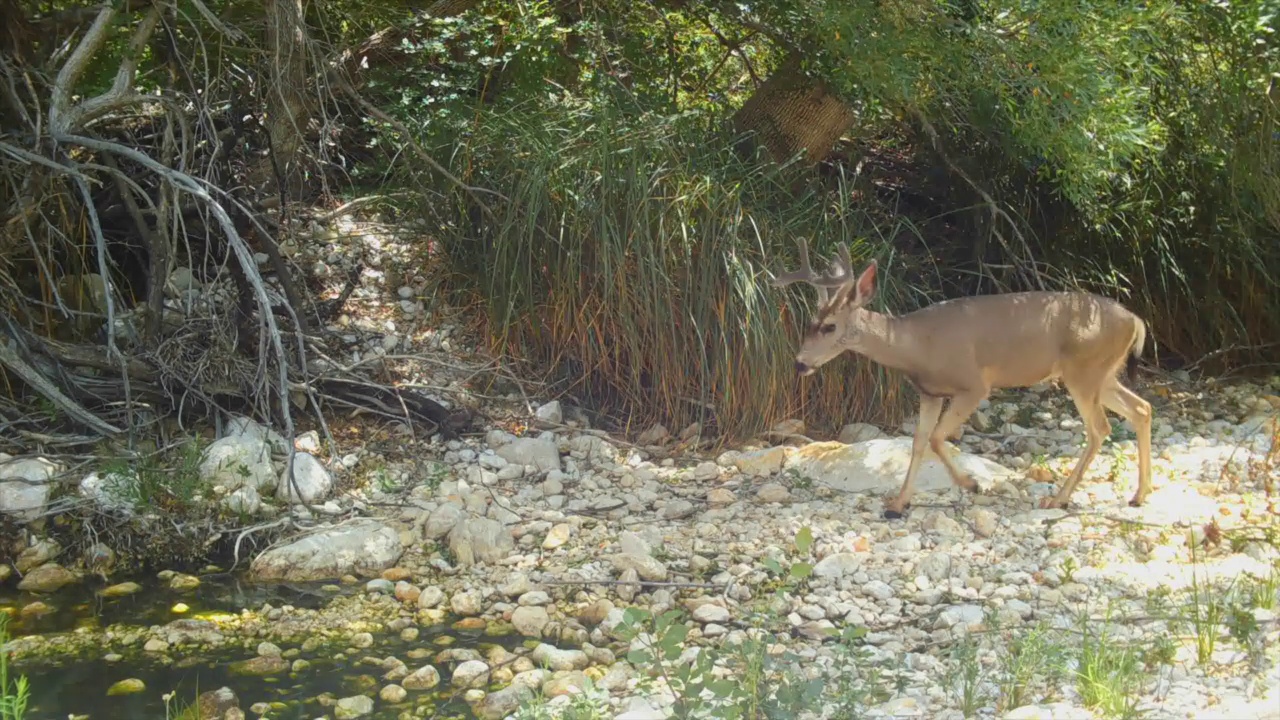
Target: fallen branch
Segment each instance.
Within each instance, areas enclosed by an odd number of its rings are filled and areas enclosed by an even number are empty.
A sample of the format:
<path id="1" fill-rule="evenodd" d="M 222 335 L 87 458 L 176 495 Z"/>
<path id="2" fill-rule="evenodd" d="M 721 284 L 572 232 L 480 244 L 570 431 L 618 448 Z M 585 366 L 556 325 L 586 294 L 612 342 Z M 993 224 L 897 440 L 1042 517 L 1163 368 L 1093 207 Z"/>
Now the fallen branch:
<path id="1" fill-rule="evenodd" d="M 105 436 L 119 435 L 122 431 L 94 415 L 73 399 L 64 394 L 61 390 L 25 361 L 21 357 L 15 347 L 17 343 L 12 338 L 0 337 L 0 364 L 6 367 L 61 410 L 84 426 L 88 427 Z"/>

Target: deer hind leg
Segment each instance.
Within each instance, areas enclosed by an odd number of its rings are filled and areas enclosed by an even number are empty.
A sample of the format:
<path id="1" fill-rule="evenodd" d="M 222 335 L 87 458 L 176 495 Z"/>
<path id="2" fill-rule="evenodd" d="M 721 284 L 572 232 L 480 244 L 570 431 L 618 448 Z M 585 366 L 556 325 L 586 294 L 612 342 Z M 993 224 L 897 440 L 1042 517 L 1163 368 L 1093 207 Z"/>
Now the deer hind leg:
<path id="1" fill-rule="evenodd" d="M 1084 451 L 1074 468 L 1055 496 L 1044 498 L 1039 505 L 1043 508 L 1065 508 L 1073 492 L 1099 451 L 1104 440 L 1110 432 L 1110 425 L 1107 419 L 1104 407 L 1097 392 L 1086 392 L 1077 384 L 1068 384 L 1068 389 L 1085 426 L 1087 441 Z"/>
<path id="2" fill-rule="evenodd" d="M 1151 404 L 1118 381 L 1114 379 L 1103 388 L 1101 400 L 1105 406 L 1126 419 L 1134 426 L 1137 437 L 1139 460 L 1139 481 L 1137 489 L 1129 504 L 1134 508 L 1142 505 L 1151 491 L 1151 441 L 1152 409 Z"/>
<path id="3" fill-rule="evenodd" d="M 908 505 L 914 492 L 914 483 L 925 451 L 929 446 L 929 440 L 941 416 L 944 398 L 921 395 L 919 416 L 912 444 L 912 453 L 904 482 L 897 497 L 887 503 L 882 516 L 886 519 L 900 519 Z"/>
<path id="4" fill-rule="evenodd" d="M 977 482 L 969 475 L 961 471 L 956 464 L 952 453 L 945 443 L 948 438 L 956 435 L 981 402 L 989 393 L 989 389 L 983 389 L 957 395 L 952 398 L 947 410 L 943 413 L 929 439 L 931 447 L 941 460 L 951 476 L 954 484 L 964 489 L 972 491 L 977 489 Z"/>

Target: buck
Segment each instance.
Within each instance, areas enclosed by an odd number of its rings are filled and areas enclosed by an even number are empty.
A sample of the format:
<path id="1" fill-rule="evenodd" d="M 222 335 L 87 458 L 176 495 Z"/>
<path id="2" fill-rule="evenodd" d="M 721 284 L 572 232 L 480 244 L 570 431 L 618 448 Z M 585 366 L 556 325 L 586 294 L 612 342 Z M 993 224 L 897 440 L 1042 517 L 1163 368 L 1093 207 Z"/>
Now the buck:
<path id="1" fill-rule="evenodd" d="M 919 395 L 919 412 L 908 469 L 898 496 L 885 503 L 884 518 L 901 519 L 913 496 L 915 480 L 927 447 L 932 449 L 945 466 L 955 485 L 973 492 L 977 481 L 959 470 L 944 440 L 959 436 L 962 426 L 993 389 L 1022 387 L 1060 379 L 1079 410 L 1088 442 L 1074 469 L 1055 495 L 1041 501 L 1041 508 L 1064 508 L 1110 431 L 1106 408 L 1129 420 L 1137 432 L 1139 485 L 1129 505 L 1141 506 L 1151 491 L 1150 440 L 1152 405 L 1117 380 L 1122 365 L 1131 384 L 1147 336 L 1144 320 L 1114 300 L 1087 293 L 1038 291 L 979 296 L 943 301 L 898 317 L 866 309 L 876 289 L 877 263 L 873 260 L 855 279 L 848 248 L 841 245 L 838 260 L 820 275 L 810 265 L 807 241 L 799 240 L 801 268 L 774 277 L 776 288 L 803 281 L 817 288 L 819 303 L 815 319 L 808 325 L 794 363 L 798 376 L 808 376 L 847 350 L 902 373 Z"/>

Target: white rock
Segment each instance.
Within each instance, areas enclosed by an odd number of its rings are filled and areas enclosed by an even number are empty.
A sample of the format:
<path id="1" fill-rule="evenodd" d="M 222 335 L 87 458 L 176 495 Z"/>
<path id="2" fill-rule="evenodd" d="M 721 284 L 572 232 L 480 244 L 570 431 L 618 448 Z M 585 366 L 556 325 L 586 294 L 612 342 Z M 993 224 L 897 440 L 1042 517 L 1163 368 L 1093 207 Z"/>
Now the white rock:
<path id="1" fill-rule="evenodd" d="M 630 569 L 636 571 L 639 577 L 647 581 L 660 582 L 667 580 L 668 571 L 665 565 L 660 561 L 650 556 L 631 553 L 619 553 L 609 557 L 610 561 L 619 572 Z"/>
<path id="2" fill-rule="evenodd" d="M 468 660 L 459 664 L 455 669 L 450 682 L 454 687 L 465 688 L 480 688 L 487 684 L 490 676 L 490 668 L 488 664 L 480 660 Z"/>
<path id="3" fill-rule="evenodd" d="M 516 541 L 511 535 L 511 530 L 498 521 L 487 518 L 466 518 L 449 530 L 448 543 L 453 555 L 461 566 L 474 565 L 478 562 L 496 562 L 511 554 L 516 546 Z"/>
<path id="4" fill-rule="evenodd" d="M 244 486 L 233 491 L 222 499 L 222 505 L 235 514 L 253 515 L 259 512 L 262 504 L 260 495 L 257 490 L 250 486 Z"/>
<path id="5" fill-rule="evenodd" d="M 555 443 L 548 439 L 528 437 L 521 437 L 503 445 L 496 450 L 497 454 L 511 463 L 522 465 L 534 466 L 543 472 L 561 469 L 561 464 L 559 451 Z"/>
<path id="6" fill-rule="evenodd" d="M 999 528 L 999 518 L 993 511 L 983 508 L 975 508 L 968 513 L 974 524 L 975 532 L 980 536 L 986 538 L 992 537 L 996 533 Z"/>
<path id="7" fill-rule="evenodd" d="M 791 497 L 788 488 L 776 482 L 770 482 L 762 485 L 757 492 L 756 496 L 759 501 L 770 504 L 780 504 L 788 501 Z"/>
<path id="8" fill-rule="evenodd" d="M 692 613 L 693 618 L 701 623 L 724 623 L 729 621 L 731 616 L 727 609 L 718 605 L 711 603 L 704 603 L 696 608 Z"/>
<path id="9" fill-rule="evenodd" d="M 937 626 L 943 628 L 948 628 L 960 626 L 970 630 L 977 629 L 984 623 L 984 611 L 981 606 L 970 604 L 947 607 L 939 616 Z"/>
<path id="10" fill-rule="evenodd" d="M 446 600 L 444 590 L 436 586 L 428 586 L 423 588 L 417 600 L 418 607 L 422 609 L 427 609 L 434 608 L 442 604 Z"/>
<path id="11" fill-rule="evenodd" d="M 511 617 L 512 626 L 523 635 L 531 637 L 540 637 L 543 630 L 550 622 L 549 614 L 545 608 L 540 606 L 522 606 L 516 608 Z"/>
<path id="12" fill-rule="evenodd" d="M 912 437 L 899 437 L 888 439 L 876 439 L 849 445 L 836 442 L 811 443 L 799 449 L 787 458 L 784 467 L 840 492 L 885 493 L 899 490 L 910 461 Z M 998 478 L 1012 477 L 1012 471 L 984 458 L 961 452 L 955 452 L 955 461 L 961 471 L 971 474 L 981 486 L 989 487 Z M 953 487 L 950 475 L 936 455 L 930 449 L 924 457 L 916 481 L 916 491 L 937 491 Z"/>
<path id="13" fill-rule="evenodd" d="M 454 613 L 464 616 L 475 616 L 480 614 L 483 610 L 482 599 L 480 593 L 474 590 L 466 590 L 454 594 L 450 599 L 450 607 Z"/>
<path id="14" fill-rule="evenodd" d="M 439 685 L 441 679 L 438 671 L 433 665 L 426 665 L 411 673 L 401 680 L 401 686 L 409 690 L 426 690 L 431 689 Z"/>
<path id="15" fill-rule="evenodd" d="M 715 462 L 703 461 L 698 464 L 692 471 L 692 475 L 695 480 L 706 481 L 718 478 L 720 473 L 720 468 Z"/>
<path id="16" fill-rule="evenodd" d="M 233 435 L 217 440 L 206 448 L 198 471 L 202 480 L 211 485 L 221 485 L 231 491 L 243 486 L 250 486 L 260 491 L 276 484 L 277 478 L 272 466 L 269 446 L 264 440 L 248 435 Z"/>
<path id="17" fill-rule="evenodd" d="M 864 559 L 862 554 L 844 552 L 846 553 L 834 553 L 823 558 L 814 565 L 813 574 L 818 577 L 827 578 L 838 578 L 851 575 L 861 568 Z"/>
<path id="18" fill-rule="evenodd" d="M 895 595 L 893 588 L 886 583 L 880 580 L 871 580 L 862 586 L 863 591 L 868 595 L 879 600 L 887 600 Z"/>
<path id="19" fill-rule="evenodd" d="M 428 515 L 423 526 L 423 535 L 425 539 L 436 540 L 449 534 L 454 528 L 466 515 L 465 509 L 456 503 L 448 502 L 440 505 Z"/>
<path id="20" fill-rule="evenodd" d="M 652 555 L 652 550 L 648 542 L 635 532 L 627 530 L 619 534 L 619 544 L 622 552 L 638 555 Z"/>
<path id="21" fill-rule="evenodd" d="M 744 474 L 750 476 L 762 477 L 774 474 L 781 470 L 788 454 L 788 447 L 776 446 L 760 449 L 744 451 L 731 451 L 724 453 L 717 460 L 722 465 L 731 465 Z"/>
<path id="22" fill-rule="evenodd" d="M 841 431 L 838 437 L 839 442 L 847 444 L 852 444 L 884 437 L 884 433 L 876 426 L 865 423 L 852 423 L 844 426 Z"/>
<path id="23" fill-rule="evenodd" d="M 262 442 L 268 445 L 270 451 L 278 455 L 287 453 L 288 446 L 283 436 L 252 419 L 242 415 L 234 415 L 229 418 L 224 428 L 224 437 L 232 437 L 237 436 Z"/>
<path id="24" fill-rule="evenodd" d="M 929 554 L 920 562 L 919 567 L 920 572 L 934 582 L 940 582 L 947 578 L 951 574 L 952 562 L 951 557 L 945 552 L 938 551 Z"/>
<path id="25" fill-rule="evenodd" d="M 394 565 L 403 551 L 398 532 L 379 521 L 362 518 L 316 532 L 293 542 L 267 550 L 253 560 L 250 568 L 252 577 L 259 580 L 309 581 L 313 580 L 336 579 L 348 574 L 374 576 Z"/>
<path id="26" fill-rule="evenodd" d="M 53 477 L 62 471 L 62 466 L 42 457 L 16 459 L 9 455 L 0 452 L 0 514 L 13 515 L 19 522 L 26 523 L 39 518 L 47 507 Z"/>
<path id="27" fill-rule="evenodd" d="M 335 720 L 351 720 L 369 715 L 373 712 L 374 706 L 372 698 L 362 695 L 340 698 L 335 704 L 334 713 Z"/>
<path id="28" fill-rule="evenodd" d="M 79 488 L 81 496 L 92 500 L 105 509 L 126 513 L 131 513 L 133 509 L 133 503 L 129 493 L 130 487 L 134 481 L 125 475 L 114 473 L 101 474 L 97 472 L 91 472 L 80 483 Z"/>
<path id="29" fill-rule="evenodd" d="M 554 671 L 565 671 L 586 669 L 590 664 L 590 659 L 583 650 L 571 649 L 561 649 L 546 643 L 540 643 L 530 654 L 530 658 L 535 664 L 543 665 Z"/>
<path id="30" fill-rule="evenodd" d="M 281 474 L 277 484 L 276 497 L 288 503 L 300 503 L 309 505 L 325 498 L 332 491 L 333 479 L 327 468 L 314 456 L 305 452 L 298 452 L 294 454 L 293 473 L 293 483 L 290 482 L 290 475 L 287 467 Z M 293 484 L 297 485 L 297 492 L 294 492 Z"/>
<path id="31" fill-rule="evenodd" d="M 535 415 L 536 419 L 552 425 L 559 425 L 563 423 L 563 413 L 561 404 L 558 400 L 554 400 L 538 407 L 535 411 Z"/>
<path id="32" fill-rule="evenodd" d="M 555 549 L 565 544 L 571 536 L 572 528 L 568 523 L 558 523 L 550 528 L 542 544 L 543 549 Z"/>
<path id="33" fill-rule="evenodd" d="M 517 601 L 518 605 L 523 606 L 545 606 L 551 604 L 551 598 L 545 591 L 539 590 L 530 590 L 520 595 Z"/>

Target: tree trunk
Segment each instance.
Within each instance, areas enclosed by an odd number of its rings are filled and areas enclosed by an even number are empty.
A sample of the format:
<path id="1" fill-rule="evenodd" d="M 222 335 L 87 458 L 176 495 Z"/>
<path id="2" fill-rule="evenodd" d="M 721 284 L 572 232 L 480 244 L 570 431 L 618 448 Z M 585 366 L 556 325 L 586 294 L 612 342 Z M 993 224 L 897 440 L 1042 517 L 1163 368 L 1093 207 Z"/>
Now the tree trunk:
<path id="1" fill-rule="evenodd" d="M 267 89 L 267 130 L 270 138 L 272 159 L 268 158 L 260 173 L 263 181 L 279 179 L 284 183 L 283 191 L 292 199 L 299 199 L 305 187 L 306 169 L 301 151 L 311 115 L 312 102 L 307 93 L 309 58 L 308 38 L 305 25 L 305 0 L 266 0 L 267 20 L 267 41 L 271 56 L 269 68 L 270 85 Z"/>
<path id="2" fill-rule="evenodd" d="M 755 141 L 764 145 L 775 162 L 785 162 L 802 152 L 807 163 L 813 164 L 825 159 L 837 141 L 853 124 L 856 118 L 855 113 L 846 104 L 829 92 L 824 82 L 806 76 L 801 70 L 799 54 L 791 53 L 784 62 L 757 90 L 732 118 L 733 126 L 738 133 L 751 133 Z"/>

